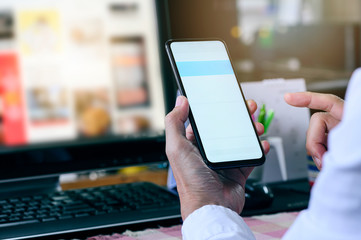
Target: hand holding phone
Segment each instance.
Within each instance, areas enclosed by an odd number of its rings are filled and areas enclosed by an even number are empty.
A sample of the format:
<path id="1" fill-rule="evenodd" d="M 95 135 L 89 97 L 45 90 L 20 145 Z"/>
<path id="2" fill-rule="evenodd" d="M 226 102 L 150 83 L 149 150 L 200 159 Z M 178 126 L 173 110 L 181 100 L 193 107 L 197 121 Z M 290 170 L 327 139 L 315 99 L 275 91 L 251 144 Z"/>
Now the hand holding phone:
<path id="1" fill-rule="evenodd" d="M 233 69 L 226 46 L 221 40 L 171 40 L 166 43 L 166 48 L 181 94 L 187 97 L 190 105 L 190 112 L 189 117 L 200 152 L 206 164 L 212 169 L 241 167 L 246 166 L 256 166 L 264 163 L 265 156 L 250 115 L 241 89 Z"/>

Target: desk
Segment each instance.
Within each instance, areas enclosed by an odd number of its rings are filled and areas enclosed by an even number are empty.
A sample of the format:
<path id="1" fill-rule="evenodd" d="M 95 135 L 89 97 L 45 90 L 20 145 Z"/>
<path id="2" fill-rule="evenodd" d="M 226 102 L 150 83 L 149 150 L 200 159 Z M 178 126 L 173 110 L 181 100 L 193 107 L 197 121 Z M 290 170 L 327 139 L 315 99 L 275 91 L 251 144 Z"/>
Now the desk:
<path id="1" fill-rule="evenodd" d="M 307 207 L 308 203 L 310 186 L 309 188 L 308 179 L 301 179 L 284 182 L 268 184 L 276 197 L 270 207 L 263 209 L 246 209 L 241 213 L 247 223 L 254 232 L 257 239 L 276 239 L 282 236 L 295 219 L 299 211 Z M 121 239 L 129 240 L 140 239 L 162 239 L 152 235 L 148 238 L 141 238 L 137 235 L 143 236 L 145 234 L 162 234 L 159 236 L 164 236 L 164 234 L 168 234 L 168 240 L 173 239 L 181 239 L 180 235 L 181 219 L 174 219 L 172 220 L 148 223 L 104 229 L 94 230 L 80 233 L 55 236 L 54 238 L 71 239 L 75 238 L 86 239 L 100 239 L 90 237 L 102 235 L 104 239 L 109 239 L 113 240 L 112 236 L 119 237 Z M 144 232 L 145 229 L 151 229 L 151 231 Z M 169 238 L 169 234 L 172 234 L 173 238 Z M 138 238 L 130 237 L 132 236 L 138 236 Z M 112 233 L 118 233 L 115 235 Z"/>
<path id="2" fill-rule="evenodd" d="M 245 222 L 250 228 L 255 236 L 257 240 L 271 240 L 281 239 L 284 234 L 292 224 L 296 218 L 299 212 L 291 212 L 289 213 L 281 213 L 269 215 L 256 216 L 252 217 L 244 217 Z M 173 227 L 163 228 L 159 228 L 149 229 L 141 231 L 126 231 L 122 234 L 102 235 L 87 238 L 87 240 L 116 240 L 120 239 L 125 240 L 149 240 L 153 239 L 162 240 L 178 240 L 182 239 L 181 230 L 181 225 L 171 226 Z"/>

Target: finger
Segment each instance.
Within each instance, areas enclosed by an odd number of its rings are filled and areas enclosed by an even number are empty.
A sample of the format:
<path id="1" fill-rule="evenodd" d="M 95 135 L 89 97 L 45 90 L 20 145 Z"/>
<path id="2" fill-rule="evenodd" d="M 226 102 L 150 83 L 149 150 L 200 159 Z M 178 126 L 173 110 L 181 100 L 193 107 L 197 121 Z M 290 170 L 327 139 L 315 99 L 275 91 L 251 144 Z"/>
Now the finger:
<path id="1" fill-rule="evenodd" d="M 176 107 L 169 113 L 168 113 L 165 119 L 166 141 L 166 150 L 169 151 L 169 147 L 173 146 L 175 147 L 180 140 L 185 139 L 185 129 L 184 124 L 188 117 L 189 109 L 189 105 L 187 99 L 183 96 L 179 96 L 178 98 L 177 96 Z"/>
<path id="2" fill-rule="evenodd" d="M 322 169 L 322 160 L 319 159 L 315 157 L 312 157 L 314 162 L 315 163 L 317 168 L 320 170 Z"/>
<path id="3" fill-rule="evenodd" d="M 316 158 L 321 159 L 325 151 L 326 152 L 327 151 L 326 146 L 326 137 L 325 133 L 327 132 L 327 127 L 324 120 L 322 120 L 322 114 L 318 113 L 312 115 L 307 133 L 306 146 L 309 155 Z"/>
<path id="4" fill-rule="evenodd" d="M 254 114 L 257 109 L 257 105 L 255 101 L 253 100 L 247 100 L 247 104 L 249 111 L 251 115 Z"/>
<path id="5" fill-rule="evenodd" d="M 186 138 L 193 143 L 194 143 L 196 142 L 193 130 L 191 126 L 192 125 L 188 125 L 186 129 Z"/>
<path id="6" fill-rule="evenodd" d="M 240 168 L 236 168 L 223 170 L 217 170 L 215 171 L 223 177 L 223 178 L 234 182 L 237 184 L 241 185 L 243 188 L 244 190 L 244 186 L 248 177 L 254 168 L 255 167 L 244 167 Z"/>
<path id="7" fill-rule="evenodd" d="M 260 122 L 255 122 L 255 124 L 256 130 L 258 135 L 262 135 L 264 132 L 264 128 L 263 124 L 259 123 Z"/>
<path id="8" fill-rule="evenodd" d="M 268 141 L 266 140 L 262 140 L 264 141 L 261 141 L 262 146 L 264 150 L 264 153 L 267 154 L 268 154 L 268 153 L 270 149 L 270 145 Z"/>
<path id="9" fill-rule="evenodd" d="M 328 112 L 337 119 L 341 119 L 342 117 L 343 107 L 344 101 L 340 98 L 334 95 L 330 94 L 325 94 L 310 92 L 299 92 L 295 93 L 288 93 L 284 95 L 285 101 L 289 104 L 296 107 L 307 107 L 313 109 L 322 110 Z"/>
<path id="10" fill-rule="evenodd" d="M 254 167 L 244 167 L 246 168 L 241 168 L 241 170 L 246 178 L 247 179 L 251 173 L 253 171 Z M 243 187 L 244 189 L 244 184 Z"/>
<path id="11" fill-rule="evenodd" d="M 309 154 L 314 158 L 321 160 L 323 155 L 327 150 L 327 135 L 330 129 L 331 129 L 339 123 L 339 121 L 327 113 L 316 113 L 312 115 L 307 133 L 306 147 Z"/>

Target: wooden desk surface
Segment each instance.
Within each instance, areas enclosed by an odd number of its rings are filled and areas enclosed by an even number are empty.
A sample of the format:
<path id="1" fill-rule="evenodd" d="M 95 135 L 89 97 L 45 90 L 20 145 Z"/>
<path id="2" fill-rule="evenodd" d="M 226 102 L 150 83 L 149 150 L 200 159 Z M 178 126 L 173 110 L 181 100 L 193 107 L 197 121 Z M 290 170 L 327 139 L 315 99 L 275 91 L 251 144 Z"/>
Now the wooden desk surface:
<path id="1" fill-rule="evenodd" d="M 161 186 L 166 186 L 167 182 L 167 169 L 161 168 L 163 169 L 143 168 L 135 171 L 130 168 L 123 169 L 118 172 L 114 174 L 106 175 L 92 180 L 88 177 L 83 177 L 71 182 L 62 182 L 61 185 L 62 189 L 65 190 L 84 188 L 96 187 L 110 185 L 126 183 L 143 181 L 150 182 L 157 184 Z"/>

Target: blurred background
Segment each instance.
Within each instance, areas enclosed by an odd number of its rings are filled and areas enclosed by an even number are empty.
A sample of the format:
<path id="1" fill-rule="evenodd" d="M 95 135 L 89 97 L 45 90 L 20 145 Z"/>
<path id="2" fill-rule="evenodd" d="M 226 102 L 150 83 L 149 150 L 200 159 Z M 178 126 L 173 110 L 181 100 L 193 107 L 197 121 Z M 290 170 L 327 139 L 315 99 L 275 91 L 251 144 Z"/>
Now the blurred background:
<path id="1" fill-rule="evenodd" d="M 307 90 L 334 93 L 342 97 L 349 78 L 353 70 L 360 65 L 361 58 L 360 45 L 361 1 L 356 0 L 233 0 L 174 0 L 169 2 L 172 37 L 176 38 L 185 37 L 218 37 L 226 40 L 239 77 L 241 81 L 259 81 L 263 79 L 278 78 L 303 78 L 307 81 Z"/>
<path id="2" fill-rule="evenodd" d="M 361 65 L 361 0 L 153 0 L 0 0 L 0 154 L 11 154 L 20 150 L 52 148 L 83 145 L 86 150 L 109 143 L 130 143 L 123 148 L 135 155 L 142 155 L 146 149 L 131 144 L 143 139 L 164 138 L 164 116 L 174 104 L 176 89 L 168 61 L 161 58 L 165 56 L 164 43 L 160 36 L 166 34 L 168 38 L 222 38 L 227 44 L 240 82 L 253 82 L 265 79 L 282 78 L 289 79 L 304 78 L 307 90 L 335 94 L 343 98 L 352 71 Z M 279 126 L 302 145 L 297 165 L 294 156 L 288 155 L 297 147 L 293 141 L 282 140 L 295 148 L 286 147 L 286 159 L 293 162 L 286 167 L 296 169 L 290 177 L 305 177 L 307 173 L 303 128 L 286 118 L 281 118 L 283 122 L 291 123 L 302 133 L 287 130 L 281 122 Z M 128 159 L 120 150 L 121 160 L 109 160 L 113 166 L 123 161 L 130 165 L 144 163 L 144 159 L 138 156 Z M 163 169 L 159 184 L 166 185 L 166 157 L 164 163 L 155 167 Z M 165 4 L 165 16 L 160 16 L 155 5 L 157 1 Z M 278 111 L 268 136 L 274 134 Z M 99 172 L 89 176 L 95 179 L 106 172 Z M 133 168 L 127 174 L 145 170 Z M 148 179 L 158 179 L 153 174 Z M 97 160 L 102 163 L 106 162 L 103 158 Z M 316 166 L 311 166 L 311 171 L 316 170 Z M 308 158 L 309 166 L 313 162 Z M 57 152 L 55 156 L 63 156 Z M 142 172 L 138 177 L 146 175 Z M 274 176 L 274 171 L 268 171 Z M 266 96 L 272 95 L 262 92 Z"/>
<path id="3" fill-rule="evenodd" d="M 304 79 L 307 91 L 311 91 L 335 94 L 344 99 L 347 85 L 353 71 L 361 65 L 361 0 L 355 0 L 203 0 L 173 0 L 168 2 L 172 38 L 203 38 L 214 37 L 224 39 L 227 44 L 240 82 L 248 82 L 261 81 L 265 79 Z M 307 155 L 305 147 L 305 135 L 308 125 L 309 113 L 305 112 L 299 115 L 288 114 L 295 109 L 288 109 L 283 100 L 283 93 L 275 93 L 278 91 L 291 91 L 286 89 L 291 80 L 286 83 L 279 83 L 279 90 L 275 88 L 256 88 L 255 95 L 250 97 L 256 100 L 259 107 L 266 103 L 267 107 L 275 109 L 275 118 L 268 132 L 268 137 L 282 137 L 287 166 L 287 173 L 289 178 L 303 177 L 307 175 L 311 186 L 318 175 L 318 171 L 311 158 Z M 263 172 L 263 181 L 280 181 L 280 176 L 277 161 L 281 157 L 270 149 Z M 248 92 L 243 84 L 246 97 Z M 268 98 L 267 102 L 258 100 Z M 316 111 L 311 110 L 311 114 Z"/>
<path id="4" fill-rule="evenodd" d="M 144 134 L 153 135 L 163 131 L 165 110 L 163 92 L 163 84 L 160 70 L 159 45 L 157 37 L 157 13 L 153 1 L 96 0 L 92 1 L 76 0 L 57 1 L 53 0 L 11 0 L 0 2 L 0 69 L 1 105 L 0 114 L 1 124 L 0 145 L 14 146 L 59 141 L 70 141 L 86 139 L 103 139 L 115 137 Z"/>
<path id="5" fill-rule="evenodd" d="M 154 47 L 157 40 L 155 18 L 149 11 L 142 11 L 153 6 L 146 1 L 132 0 L 57 1 L 53 0 L 2 0 L 0 4 L 0 120 L 1 124 L 0 145 L 21 145 L 33 143 L 126 135 L 162 131 L 164 127 L 163 119 L 165 112 L 163 91 L 175 91 L 175 89 L 164 89 L 161 74 L 157 69 L 160 65 L 159 53 L 163 48 Z M 361 64 L 361 20 L 361 0 L 170 0 L 167 7 L 169 29 L 171 38 L 197 38 L 216 37 L 226 40 L 240 81 L 257 81 L 273 78 L 305 78 L 308 90 L 334 93 L 343 97 L 351 72 Z M 172 81 L 171 75 L 167 81 Z"/>

